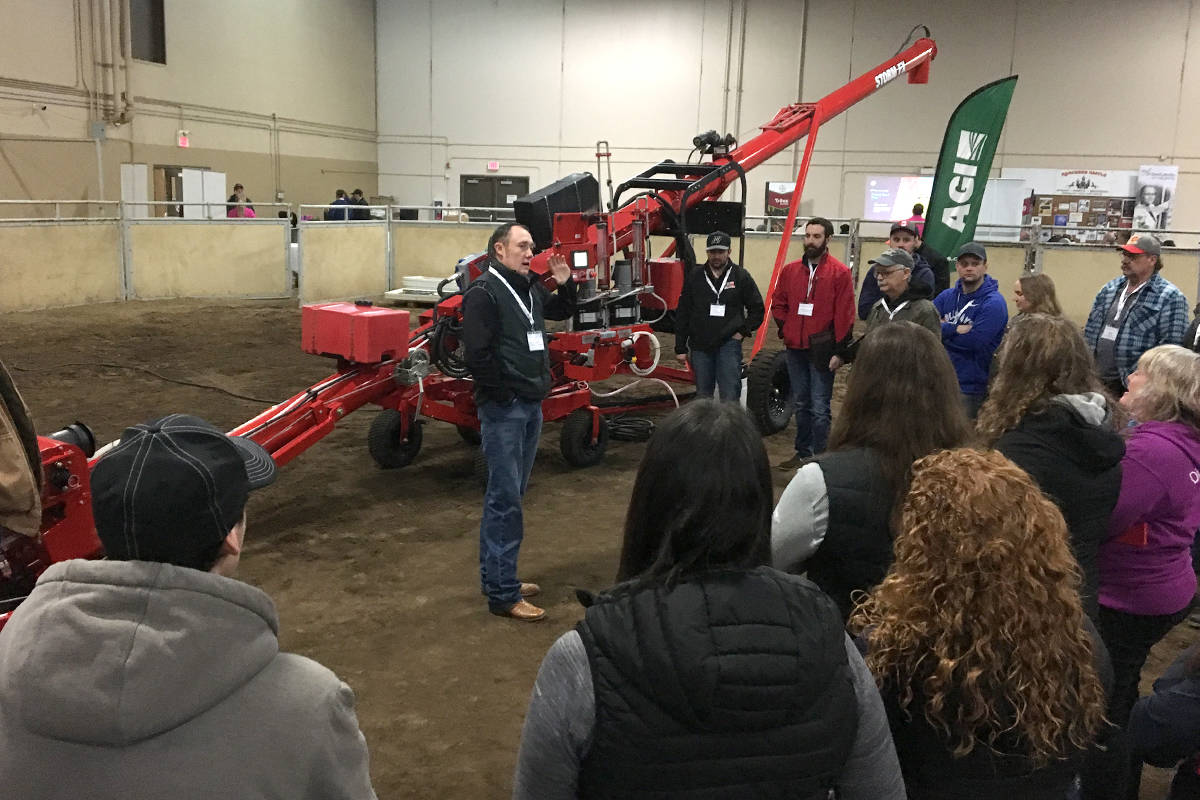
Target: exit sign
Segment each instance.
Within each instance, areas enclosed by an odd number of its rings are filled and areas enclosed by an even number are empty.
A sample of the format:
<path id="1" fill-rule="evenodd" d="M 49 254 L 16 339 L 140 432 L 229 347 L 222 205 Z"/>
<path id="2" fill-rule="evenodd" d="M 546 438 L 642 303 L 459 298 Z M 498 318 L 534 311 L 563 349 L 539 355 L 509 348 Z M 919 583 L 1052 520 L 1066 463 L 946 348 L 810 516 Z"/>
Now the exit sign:
<path id="1" fill-rule="evenodd" d="M 177 133 L 177 146 L 180 148 L 190 148 L 189 132 L 180 129 Z"/>
<path id="2" fill-rule="evenodd" d="M 487 171 L 492 172 L 499 171 L 500 167 L 500 161 L 488 161 L 486 167 Z"/>

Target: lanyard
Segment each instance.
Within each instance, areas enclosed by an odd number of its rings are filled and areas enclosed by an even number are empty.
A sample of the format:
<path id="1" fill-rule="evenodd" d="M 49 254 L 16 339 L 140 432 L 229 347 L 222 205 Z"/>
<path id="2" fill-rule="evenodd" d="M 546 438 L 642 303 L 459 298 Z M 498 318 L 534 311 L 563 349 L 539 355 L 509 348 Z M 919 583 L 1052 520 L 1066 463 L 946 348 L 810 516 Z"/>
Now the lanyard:
<path id="1" fill-rule="evenodd" d="M 507 289 L 517 302 L 521 310 L 529 323 L 531 331 L 536 330 L 532 308 L 533 304 L 532 291 L 531 289 L 530 306 L 527 308 L 524 303 L 508 281 L 493 267 L 489 267 L 489 272 L 495 276 Z"/>
<path id="2" fill-rule="evenodd" d="M 721 283 L 719 288 L 714 286 L 710 277 L 710 271 L 706 266 L 705 271 L 705 278 L 714 293 L 719 303 L 721 294 L 725 289 L 728 283 L 732 273 L 732 266 L 727 266 L 725 276 Z"/>
<path id="3" fill-rule="evenodd" d="M 894 310 L 889 307 L 887 303 L 887 298 L 883 297 L 880 302 L 883 308 L 888 315 L 890 321 L 894 320 L 894 316 L 901 310 L 908 305 L 910 301 L 905 301 L 899 304 Z"/>
<path id="4" fill-rule="evenodd" d="M 1132 295 L 1137 294 L 1148 284 L 1148 281 L 1143 283 L 1131 291 L 1123 290 L 1118 297 L 1115 316 L 1113 322 L 1119 322 L 1121 317 L 1122 312 L 1128 300 Z M 1138 298 L 1134 305 L 1141 300 L 1140 294 Z"/>
<path id="5" fill-rule="evenodd" d="M 820 262 L 816 263 L 809 263 L 809 280 L 806 292 L 806 302 L 810 302 L 815 285 L 816 273 Z"/>

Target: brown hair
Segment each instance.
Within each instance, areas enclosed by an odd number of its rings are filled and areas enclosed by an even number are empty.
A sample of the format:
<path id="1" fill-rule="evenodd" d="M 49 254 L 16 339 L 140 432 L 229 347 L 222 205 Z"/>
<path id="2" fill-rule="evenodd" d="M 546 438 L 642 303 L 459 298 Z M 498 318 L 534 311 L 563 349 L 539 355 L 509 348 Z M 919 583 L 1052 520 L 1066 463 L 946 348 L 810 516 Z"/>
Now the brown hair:
<path id="1" fill-rule="evenodd" d="M 1031 313 L 1015 318 L 996 355 L 996 371 L 986 399 L 980 410 L 976 426 L 981 442 L 989 447 L 1028 414 L 1044 411 L 1054 396 L 1087 392 L 1106 393 L 1096 374 L 1093 359 L 1079 330 L 1073 323 L 1060 316 Z M 1110 416 L 1114 428 L 1125 421 L 1116 402 L 1107 397 Z"/>
<path id="2" fill-rule="evenodd" d="M 838 415 L 834 418 L 828 450 L 843 450 L 862 447 L 872 449 L 880 455 L 884 475 L 899 500 L 907 489 L 911 467 L 915 460 L 935 451 L 964 445 L 971 439 L 971 428 L 961 404 L 957 378 L 944 348 L 936 336 L 924 327 L 908 321 L 898 321 L 874 328 L 862 340 Z"/>
<path id="3" fill-rule="evenodd" d="M 1069 547 L 1066 525 L 1057 507 L 1044 497 L 1025 472 L 997 452 L 962 449 L 930 455 L 917 462 L 902 514 L 902 527 L 895 541 L 895 560 L 884 580 L 851 615 L 851 628 L 865 632 L 870 646 L 866 661 L 881 687 L 895 689 L 900 706 L 920 714 L 948 740 L 954 756 L 964 756 L 981 743 L 990 747 L 1016 739 L 1035 763 L 1042 764 L 1088 746 L 1102 723 L 1105 695 L 1093 663 L 1093 644 L 1087 632 L 1079 595 L 1080 571 Z"/>
<path id="4" fill-rule="evenodd" d="M 1021 290 L 1031 307 L 1030 313 L 1038 313 L 1061 317 L 1062 310 L 1056 296 L 1055 284 L 1049 276 L 1044 274 L 1024 275 L 1018 279 Z"/>
<path id="5" fill-rule="evenodd" d="M 1160 345 L 1143 353 L 1137 363 L 1137 370 L 1146 376 L 1146 383 L 1127 400 L 1132 413 L 1140 421 L 1184 421 L 1200 432 L 1200 355 L 1178 345 Z"/>

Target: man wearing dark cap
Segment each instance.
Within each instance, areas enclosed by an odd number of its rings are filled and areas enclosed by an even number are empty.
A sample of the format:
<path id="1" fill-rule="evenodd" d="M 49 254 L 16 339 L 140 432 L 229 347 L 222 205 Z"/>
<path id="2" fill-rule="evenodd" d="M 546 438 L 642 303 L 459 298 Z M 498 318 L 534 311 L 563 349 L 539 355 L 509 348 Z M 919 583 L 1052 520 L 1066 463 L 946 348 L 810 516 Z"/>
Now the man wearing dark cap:
<path id="1" fill-rule="evenodd" d="M 712 398 L 716 388 L 722 401 L 739 402 L 741 386 L 742 342 L 757 330 L 765 316 L 764 303 L 758 288 L 750 273 L 730 259 L 731 237 L 717 230 L 709 235 L 706 242 L 707 260 L 705 265 L 692 271 L 685 281 L 677 306 L 675 351 L 680 362 L 690 364 L 695 380 L 697 396 Z"/>
<path id="2" fill-rule="evenodd" d="M 890 248 L 870 262 L 875 273 L 879 288 L 883 295 L 872 308 L 868 316 L 861 336 L 845 349 L 844 353 L 836 357 L 836 367 L 852 362 L 856 358 L 858 346 L 868 333 L 875 328 L 894 321 L 908 321 L 924 326 L 940 339 L 941 331 L 938 313 L 930 300 L 928 288 L 920 284 L 915 287 L 911 285 L 912 255 L 898 248 Z"/>
<path id="3" fill-rule="evenodd" d="M 1098 374 L 1110 392 L 1119 398 L 1125 391 L 1128 377 L 1144 352 L 1158 345 L 1182 343 L 1187 327 L 1187 302 L 1183 293 L 1159 274 L 1163 266 L 1160 241 L 1150 234 L 1135 234 L 1120 249 L 1122 275 L 1106 283 L 1095 297 L 1084 331 L 1084 337 L 1095 356 Z"/>
<path id="4" fill-rule="evenodd" d="M 913 256 L 913 271 L 910 279 L 914 287 L 924 285 L 931 293 L 936 285 L 936 279 L 931 267 L 927 261 L 916 253 L 919 241 L 919 235 L 913 222 L 901 221 L 892 225 L 887 247 L 903 250 Z M 865 320 L 870 310 L 882 296 L 872 269 L 868 269 L 863 281 L 858 300 L 858 318 Z"/>
<path id="5" fill-rule="evenodd" d="M 974 420 L 985 397 L 992 359 L 1003 337 L 1008 320 L 1007 303 L 999 291 L 997 281 L 987 274 L 987 254 L 982 244 L 970 242 L 961 247 L 956 255 L 956 265 L 959 278 L 955 286 L 940 293 L 933 302 L 941 319 L 942 340 L 957 374 L 963 405 L 969 417 Z"/>
<path id="6" fill-rule="evenodd" d="M 350 199 L 350 204 L 357 206 L 367 206 L 368 202 L 365 198 L 362 188 L 355 188 L 351 194 Z M 351 219 L 361 221 L 370 219 L 370 211 L 365 208 L 355 208 L 350 211 Z"/>
<path id="7" fill-rule="evenodd" d="M 227 436 L 197 417 L 173 415 L 127 429 L 119 443 L 96 463 L 90 475 L 95 523 L 109 560 L 72 560 L 52 564 L 0 634 L 0 785 L 9 797 L 372 798 L 365 741 L 358 728 L 352 691 L 327 669 L 308 659 L 278 651 L 278 618 L 268 595 L 232 578 L 243 547 L 248 492 L 273 482 L 276 468 L 268 453 L 249 439 Z"/>

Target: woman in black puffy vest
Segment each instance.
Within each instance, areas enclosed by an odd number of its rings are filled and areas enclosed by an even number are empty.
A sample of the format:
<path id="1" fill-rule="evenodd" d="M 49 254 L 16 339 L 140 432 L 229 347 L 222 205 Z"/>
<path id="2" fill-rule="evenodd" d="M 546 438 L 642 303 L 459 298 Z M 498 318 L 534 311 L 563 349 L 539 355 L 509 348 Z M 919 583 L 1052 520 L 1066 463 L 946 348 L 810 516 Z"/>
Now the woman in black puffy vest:
<path id="1" fill-rule="evenodd" d="M 587 596 L 585 619 L 553 644 L 539 669 L 523 731 L 515 779 L 515 798 L 820 798 L 903 798 L 902 782 L 878 692 L 857 651 L 844 632 L 836 605 L 811 583 L 768 567 L 772 486 L 766 451 L 748 415 L 738 406 L 697 399 L 667 418 L 652 437 L 637 475 L 628 512 L 617 585 L 597 596 Z"/>
<path id="2" fill-rule="evenodd" d="M 844 618 L 850 616 L 854 595 L 869 590 L 883 578 L 892 559 L 893 515 L 907 489 L 912 462 L 929 453 L 966 444 L 973 434 L 961 404 L 957 377 L 940 339 L 922 326 L 904 320 L 875 328 L 863 338 L 840 408 L 835 416 L 828 450 L 800 468 L 783 493 L 772 517 L 772 562 L 777 568 L 801 571 L 836 601 Z"/>

